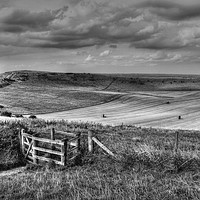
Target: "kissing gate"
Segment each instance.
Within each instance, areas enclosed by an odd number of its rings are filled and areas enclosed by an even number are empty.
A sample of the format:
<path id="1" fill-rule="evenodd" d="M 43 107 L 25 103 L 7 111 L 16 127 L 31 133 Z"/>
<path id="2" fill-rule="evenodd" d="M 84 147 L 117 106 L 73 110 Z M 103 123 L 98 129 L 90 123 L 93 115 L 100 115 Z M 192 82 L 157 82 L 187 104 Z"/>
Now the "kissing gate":
<path id="1" fill-rule="evenodd" d="M 27 161 L 31 163 L 38 164 L 42 161 L 44 161 L 48 162 L 52 161 L 56 164 L 66 166 L 67 162 L 72 160 L 77 157 L 80 153 L 80 141 L 81 135 L 79 132 L 78 134 L 59 131 L 56 132 L 65 136 L 64 138 L 59 140 L 55 138 L 55 131 L 53 127 L 51 130 L 51 139 L 44 138 L 38 137 L 38 133 L 33 135 L 27 133 L 22 129 L 20 134 L 19 137 L 20 137 L 21 149 L 23 154 L 27 160 Z"/>

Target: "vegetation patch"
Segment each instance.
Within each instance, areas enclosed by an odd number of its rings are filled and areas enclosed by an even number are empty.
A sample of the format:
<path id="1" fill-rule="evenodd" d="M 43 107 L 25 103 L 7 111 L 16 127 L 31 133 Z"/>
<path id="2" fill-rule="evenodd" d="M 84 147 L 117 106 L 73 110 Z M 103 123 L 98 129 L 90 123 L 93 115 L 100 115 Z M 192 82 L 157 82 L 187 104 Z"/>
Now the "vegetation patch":
<path id="1" fill-rule="evenodd" d="M 56 130 L 73 132 L 80 131 L 85 134 L 90 130 L 94 132 L 99 140 L 113 152 L 117 155 L 115 158 L 109 156 L 100 148 L 96 145 L 93 155 L 87 151 L 87 136 L 83 137 L 81 145 L 82 150 L 81 162 L 76 163 L 63 167 L 55 166 L 50 163 L 43 167 L 36 167 L 29 164 L 25 172 L 9 176 L 1 176 L 0 187 L 0 199 L 152 199 L 178 199 L 183 200 L 200 198 L 200 156 L 200 135 L 199 131 L 183 131 L 179 130 L 180 139 L 178 152 L 174 153 L 175 139 L 176 131 L 128 126 L 102 126 L 101 124 L 81 123 L 62 121 L 48 121 L 24 119 L 16 122 L 0 122 L 0 145 L 1 153 L 6 152 L 7 157 L 3 161 L 1 158 L 1 170 L 8 168 L 24 165 L 25 163 L 20 154 L 18 136 L 19 130 L 23 128 L 27 133 L 39 133 L 44 137 L 50 137 L 50 130 L 53 126 Z"/>
<path id="2" fill-rule="evenodd" d="M 12 113 L 8 111 L 2 111 L 0 114 L 2 116 L 11 117 L 12 115 Z"/>
<path id="3" fill-rule="evenodd" d="M 14 116 L 18 118 L 23 118 L 23 115 L 21 114 L 15 114 Z"/>
<path id="4" fill-rule="evenodd" d="M 38 118 L 34 115 L 30 115 L 29 118 L 31 119 L 35 119 Z"/>

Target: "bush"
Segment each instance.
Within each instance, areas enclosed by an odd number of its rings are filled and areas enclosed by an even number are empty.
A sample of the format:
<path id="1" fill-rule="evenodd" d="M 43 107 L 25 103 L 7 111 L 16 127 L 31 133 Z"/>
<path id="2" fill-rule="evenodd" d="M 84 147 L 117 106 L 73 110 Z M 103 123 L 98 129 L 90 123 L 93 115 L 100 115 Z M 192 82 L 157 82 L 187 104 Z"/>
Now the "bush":
<path id="1" fill-rule="evenodd" d="M 19 118 L 23 118 L 23 115 L 21 114 L 15 114 L 15 117 Z"/>
<path id="2" fill-rule="evenodd" d="M 29 118 L 31 119 L 35 119 L 38 118 L 34 115 L 30 115 Z"/>
<path id="3" fill-rule="evenodd" d="M 1 116 L 5 116 L 10 117 L 12 116 L 12 113 L 7 111 L 3 111 L 2 113 L 1 111 Z"/>

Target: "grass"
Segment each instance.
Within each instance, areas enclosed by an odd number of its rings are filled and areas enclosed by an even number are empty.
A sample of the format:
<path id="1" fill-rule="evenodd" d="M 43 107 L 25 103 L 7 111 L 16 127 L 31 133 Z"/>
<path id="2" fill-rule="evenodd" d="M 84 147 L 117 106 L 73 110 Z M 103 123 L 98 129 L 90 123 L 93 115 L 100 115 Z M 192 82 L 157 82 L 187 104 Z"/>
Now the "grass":
<path id="1" fill-rule="evenodd" d="M 94 105 L 106 102 L 111 100 L 116 95 L 92 93 L 89 91 L 92 89 L 96 90 L 100 88 L 104 88 L 108 84 L 110 83 L 110 78 L 105 78 L 97 77 L 98 79 L 94 79 L 94 75 L 88 74 L 53 73 L 24 71 L 14 72 L 18 77 L 22 77 L 26 76 L 26 79 L 23 81 L 16 81 L 9 85 L 0 89 L 0 101 L 4 108 L 5 109 L 14 113 L 27 114 L 34 114 L 54 112 Z M 0 83 L 3 76 L 4 75 L 0 76 Z"/>
<path id="2" fill-rule="evenodd" d="M 53 121 L 29 120 L 25 119 L 17 122 L 0 122 L 1 132 L 0 143 L 1 152 L 8 151 L 7 160 L 13 163 L 12 167 L 23 165 L 20 155 L 17 134 L 19 129 L 23 128 L 28 132 L 39 132 L 49 137 L 50 130 L 53 126 L 57 130 L 80 131 L 86 133 L 89 129 L 94 131 L 101 142 L 117 155 L 117 159 L 114 159 L 105 154 L 101 149 L 96 146 L 94 154 L 87 153 L 82 142 L 82 161 L 77 165 L 73 165 L 65 167 L 51 167 L 51 165 L 47 165 L 41 168 L 28 165 L 25 172 L 9 176 L 4 176 L 0 178 L 0 199 L 137 199 L 141 200 L 146 199 L 152 200 L 161 199 L 169 200 L 173 199 L 177 200 L 200 199 L 200 135 L 199 131 L 185 131 L 179 130 L 180 138 L 178 154 L 174 154 L 175 131 L 158 129 L 134 127 L 135 126 L 103 126 L 100 124 L 81 123 L 62 121 L 57 122 Z M 6 167 L 6 161 L 0 165 Z"/>
<path id="3" fill-rule="evenodd" d="M 178 130 L 180 135 L 179 148 L 177 153 L 174 152 L 175 140 L 175 135 L 176 131 L 159 129 L 134 127 L 135 126 L 103 126 L 100 124 L 69 122 L 65 121 L 44 121 L 36 119 L 23 119 L 19 121 L 14 121 L 0 122 L 0 171 L 11 169 L 22 166 L 26 166 L 26 170 L 21 173 L 14 174 L 10 176 L 2 176 L 0 172 L 0 200 L 1 199 L 120 199 L 155 200 L 159 199 L 170 200 L 179 200 L 200 199 L 200 131 L 188 131 Z M 90 90 L 101 90 L 105 89 L 111 91 L 134 91 L 183 90 L 199 90 L 199 77 L 194 76 L 192 80 L 185 76 L 166 76 L 161 78 L 155 75 L 104 75 L 82 74 L 64 74 L 40 72 L 30 72 L 25 71 L 16 73 L 25 78 L 22 82 L 13 82 L 9 85 L 2 84 L 0 91 L 1 112 L 8 110 L 14 113 L 29 114 L 52 112 L 93 105 L 100 103 L 106 102 L 116 97 L 115 95 L 96 93 L 91 93 Z M 23 128 L 26 132 L 33 133 L 39 133 L 43 137 L 50 138 L 50 129 L 54 127 L 57 130 L 87 133 L 88 129 L 94 131 L 98 139 L 113 152 L 117 155 L 115 159 L 105 154 L 102 149 L 95 146 L 95 151 L 93 155 L 87 151 L 87 137 L 83 137 L 81 145 L 81 160 L 77 163 L 73 163 L 65 167 L 55 166 L 51 164 L 47 164 L 41 167 L 26 164 L 26 162 L 21 154 L 18 136 L 19 131 Z M 118 78 L 111 84 L 110 84 L 116 76 Z M 61 136 L 56 135 L 57 139 Z"/>
<path id="4" fill-rule="evenodd" d="M 6 106 L 1 110 L 5 109 L 14 113 L 29 114 L 37 114 L 54 112 L 73 109 L 76 108 L 94 105 L 108 101 L 115 97 L 115 95 L 105 94 L 92 93 L 85 91 L 77 91 L 72 88 L 67 88 L 67 86 L 58 84 L 53 86 L 46 84 L 40 85 L 42 84 L 31 84 L 31 86 L 23 83 L 16 83 L 4 88 L 0 90 L 0 102 Z"/>

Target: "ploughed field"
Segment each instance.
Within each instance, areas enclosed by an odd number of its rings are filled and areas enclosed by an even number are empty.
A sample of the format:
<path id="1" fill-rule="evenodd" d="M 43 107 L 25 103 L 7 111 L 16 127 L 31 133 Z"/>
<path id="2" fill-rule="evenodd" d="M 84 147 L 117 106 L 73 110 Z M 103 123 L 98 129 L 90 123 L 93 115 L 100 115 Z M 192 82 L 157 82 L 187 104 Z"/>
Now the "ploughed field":
<path id="1" fill-rule="evenodd" d="M 13 77 L 9 78 L 10 72 L 1 75 L 0 103 L 3 107 L 2 110 L 7 110 L 13 113 L 17 113 L 25 115 L 35 114 L 38 118 L 49 119 L 91 122 L 114 125 L 118 125 L 122 124 L 175 129 L 200 129 L 200 76 L 178 75 L 158 75 L 136 74 L 114 74 L 84 74 L 62 73 L 37 72 L 25 71 L 13 72 Z"/>

